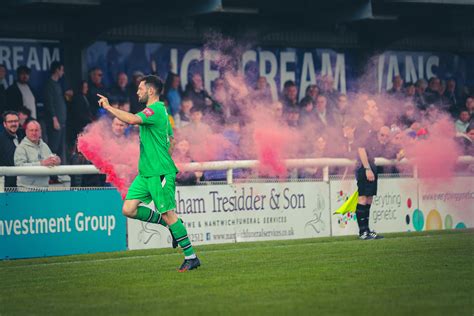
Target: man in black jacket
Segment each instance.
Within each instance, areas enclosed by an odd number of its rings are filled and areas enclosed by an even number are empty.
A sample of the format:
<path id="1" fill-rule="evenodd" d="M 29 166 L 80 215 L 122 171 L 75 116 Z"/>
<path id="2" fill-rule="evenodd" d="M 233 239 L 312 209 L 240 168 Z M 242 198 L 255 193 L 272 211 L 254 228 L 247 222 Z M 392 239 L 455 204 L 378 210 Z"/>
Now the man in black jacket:
<path id="1" fill-rule="evenodd" d="M 27 108 L 31 111 L 31 117 L 37 119 L 36 103 L 36 99 L 33 93 L 29 84 L 30 74 L 31 70 L 26 66 L 22 65 L 17 68 L 17 81 L 8 88 L 6 92 L 6 109 L 9 110 L 17 111 L 23 106 Z"/>
<path id="2" fill-rule="evenodd" d="M 14 166 L 14 155 L 16 147 L 21 141 L 24 136 L 19 130 L 19 117 L 17 112 L 12 111 L 8 111 L 3 114 L 3 122 L 4 130 L 0 134 L 0 166 Z M 6 176 L 5 179 L 5 187 L 16 187 L 16 176 Z"/>

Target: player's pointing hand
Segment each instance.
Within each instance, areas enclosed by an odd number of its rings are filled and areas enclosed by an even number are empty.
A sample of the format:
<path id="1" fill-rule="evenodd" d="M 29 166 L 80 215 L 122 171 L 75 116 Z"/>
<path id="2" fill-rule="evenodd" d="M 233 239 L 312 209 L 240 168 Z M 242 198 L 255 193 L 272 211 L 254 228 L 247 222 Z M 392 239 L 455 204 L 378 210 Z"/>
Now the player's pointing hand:
<path id="1" fill-rule="evenodd" d="M 98 100 L 98 104 L 105 109 L 109 108 L 111 107 L 109 102 L 108 98 L 100 94 L 97 94 L 97 95 L 100 99 Z"/>

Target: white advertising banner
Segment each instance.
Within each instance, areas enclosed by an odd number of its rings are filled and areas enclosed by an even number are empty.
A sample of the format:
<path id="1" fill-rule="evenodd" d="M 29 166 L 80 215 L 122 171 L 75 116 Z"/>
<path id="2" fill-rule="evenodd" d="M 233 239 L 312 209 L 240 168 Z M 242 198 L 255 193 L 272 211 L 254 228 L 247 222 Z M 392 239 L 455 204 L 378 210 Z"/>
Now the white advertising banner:
<path id="1" fill-rule="evenodd" d="M 370 228 L 378 232 L 400 232 L 413 230 L 410 225 L 413 212 L 418 208 L 417 180 L 408 178 L 379 178 L 378 183 L 378 194 L 373 199 L 370 215 L 370 220 L 369 224 Z M 348 213 L 343 215 L 337 214 L 332 214 L 357 188 L 355 180 L 335 180 L 330 182 L 332 227 L 332 236 L 351 235 L 358 235 L 359 232 L 356 218 L 354 213 Z"/>
<path id="2" fill-rule="evenodd" d="M 419 198 L 420 196 L 419 208 L 413 216 L 413 229 L 417 231 L 426 230 L 451 229 L 458 228 L 470 228 L 474 227 L 474 177 L 457 177 L 452 180 L 445 183 L 433 185 L 421 182 L 419 186 Z"/>
<path id="3" fill-rule="evenodd" d="M 176 197 L 177 207 L 176 211 L 186 225 L 191 242 L 196 245 L 247 241 L 255 241 L 306 238 L 325 236 L 330 236 L 329 199 L 329 184 L 322 182 L 282 182 L 278 183 L 249 183 L 241 184 L 177 187 Z M 128 249 L 141 249 L 167 247 L 171 246 L 171 237 L 169 231 L 162 226 L 133 220 L 128 220 Z"/>

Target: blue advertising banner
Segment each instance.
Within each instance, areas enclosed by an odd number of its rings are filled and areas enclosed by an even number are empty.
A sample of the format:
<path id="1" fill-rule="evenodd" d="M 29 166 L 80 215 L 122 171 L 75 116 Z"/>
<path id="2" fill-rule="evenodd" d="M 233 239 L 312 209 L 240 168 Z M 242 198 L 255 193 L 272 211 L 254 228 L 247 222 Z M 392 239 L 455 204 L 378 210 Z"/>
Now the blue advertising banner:
<path id="1" fill-rule="evenodd" d="M 409 82 L 416 83 L 417 80 L 422 79 L 427 81 L 432 77 L 437 77 L 443 80 L 451 78 L 456 79 L 458 87 L 466 85 L 471 85 L 474 78 L 469 72 L 468 67 L 468 63 L 472 60 L 472 56 L 455 54 L 443 52 L 424 52 L 402 51 L 387 51 L 373 58 L 369 64 L 371 68 L 370 71 L 374 76 L 373 80 L 376 92 L 381 92 L 392 88 L 392 80 L 394 76 L 400 75 L 405 83 Z"/>
<path id="2" fill-rule="evenodd" d="M 20 66 L 25 65 L 31 69 L 30 80 L 29 82 L 37 103 L 41 103 L 43 98 L 43 94 L 42 90 L 45 82 L 50 75 L 49 71 L 50 65 L 53 61 L 57 61 L 62 60 L 62 52 L 59 41 L 24 39 L 10 39 L 0 38 L 0 64 L 2 64 L 7 68 L 6 83 L 10 86 L 16 79 L 16 69 Z"/>
<path id="3" fill-rule="evenodd" d="M 209 50 L 199 46 L 155 43 L 137 43 L 127 42 L 117 43 L 97 42 L 88 47 L 86 54 L 88 68 L 100 67 L 105 73 L 104 83 L 108 86 L 112 85 L 118 73 L 122 71 L 130 75 L 137 70 L 147 73 L 151 73 L 151 60 L 156 62 L 158 75 L 164 78 L 169 70 L 180 75 L 183 89 L 194 73 L 198 72 L 203 75 L 205 89 L 212 92 L 211 85 L 214 80 L 219 77 L 222 70 L 219 66 L 222 58 L 216 50 Z M 293 80 L 300 86 L 300 98 L 303 97 L 307 86 L 316 83 L 324 76 L 332 77 L 334 81 L 334 87 L 342 93 L 346 93 L 350 81 L 356 79 L 355 68 L 355 53 L 349 50 L 339 51 L 328 49 L 265 48 L 259 47 L 245 50 L 237 58 L 240 69 L 251 86 L 259 76 L 265 76 L 275 100 L 283 87 L 284 81 Z"/>
<path id="4" fill-rule="evenodd" d="M 93 190 L 89 191 L 28 192 L 8 193 L 0 193 L 0 259 L 31 258 L 35 257 L 65 255 L 115 251 L 126 250 L 126 219 L 121 213 L 122 201 L 119 194 L 116 190 Z"/>

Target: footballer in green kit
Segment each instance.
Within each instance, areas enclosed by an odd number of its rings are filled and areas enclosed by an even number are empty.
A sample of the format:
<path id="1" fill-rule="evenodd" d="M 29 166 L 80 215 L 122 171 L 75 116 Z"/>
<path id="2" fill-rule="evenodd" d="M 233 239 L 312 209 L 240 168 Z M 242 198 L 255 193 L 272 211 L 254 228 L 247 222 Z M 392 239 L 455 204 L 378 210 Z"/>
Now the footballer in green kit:
<path id="1" fill-rule="evenodd" d="M 178 271 L 183 272 L 194 269 L 200 266 L 200 262 L 195 253 L 187 234 L 186 228 L 174 211 L 176 207 L 175 196 L 175 181 L 178 170 L 170 155 L 170 136 L 172 132 L 166 108 L 163 102 L 158 101 L 163 88 L 163 82 L 156 76 L 150 75 L 144 77 L 140 82 L 137 93 L 140 102 L 146 103 L 146 108 L 141 112 L 134 114 L 112 107 L 106 97 L 99 94 L 99 105 L 122 121 L 130 124 L 139 125 L 140 133 L 140 154 L 138 170 L 138 174 L 131 185 L 125 199 L 122 211 L 125 216 L 142 221 L 160 224 L 170 229 L 172 235 L 184 252 L 185 259 Z M 149 204 L 152 200 L 155 205 L 155 210 L 141 205 L 141 203 Z"/>

